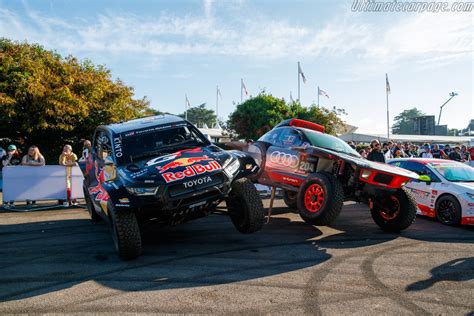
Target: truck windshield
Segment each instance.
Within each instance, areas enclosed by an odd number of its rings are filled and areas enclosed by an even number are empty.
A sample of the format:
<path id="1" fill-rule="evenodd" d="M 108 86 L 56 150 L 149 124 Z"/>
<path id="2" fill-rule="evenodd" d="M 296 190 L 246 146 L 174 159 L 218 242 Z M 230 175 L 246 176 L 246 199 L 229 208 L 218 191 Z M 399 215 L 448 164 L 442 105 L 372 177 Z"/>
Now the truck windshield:
<path id="1" fill-rule="evenodd" d="M 145 129 L 127 132 L 121 134 L 122 148 L 123 154 L 122 163 L 128 163 L 141 158 L 155 156 L 159 156 L 164 154 L 198 146 L 205 146 L 210 145 L 209 140 L 202 135 L 195 127 L 187 124 L 176 126 L 158 126 Z"/>
<path id="2" fill-rule="evenodd" d="M 313 146 L 319 147 L 332 150 L 338 152 L 345 153 L 354 156 L 360 157 L 360 155 L 345 142 L 342 140 L 334 136 L 314 131 L 307 129 L 301 129 L 301 130 Z"/>

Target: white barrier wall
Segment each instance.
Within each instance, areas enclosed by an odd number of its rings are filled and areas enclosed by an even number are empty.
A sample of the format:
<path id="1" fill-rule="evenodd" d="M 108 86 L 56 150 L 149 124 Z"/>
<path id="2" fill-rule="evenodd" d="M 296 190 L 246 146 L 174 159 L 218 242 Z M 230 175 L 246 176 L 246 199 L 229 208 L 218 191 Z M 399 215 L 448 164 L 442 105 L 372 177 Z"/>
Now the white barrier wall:
<path id="1" fill-rule="evenodd" d="M 41 167 L 23 166 L 9 166 L 3 168 L 3 199 L 4 203 L 10 201 L 20 201 L 33 200 L 37 201 L 44 200 L 67 200 L 67 167 L 51 165 Z M 76 199 L 83 198 L 82 185 L 82 173 L 79 167 L 76 166 L 71 168 L 71 198 Z"/>

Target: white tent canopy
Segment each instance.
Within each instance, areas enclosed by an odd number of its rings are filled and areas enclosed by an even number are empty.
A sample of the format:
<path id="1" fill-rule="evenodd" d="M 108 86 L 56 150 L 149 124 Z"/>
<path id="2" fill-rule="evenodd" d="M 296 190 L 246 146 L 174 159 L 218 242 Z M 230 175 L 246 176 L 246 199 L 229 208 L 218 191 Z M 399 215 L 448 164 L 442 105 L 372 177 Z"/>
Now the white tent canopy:
<path id="1" fill-rule="evenodd" d="M 427 143 L 448 144 L 459 144 L 470 145 L 474 144 L 474 138 L 471 136 L 450 136 L 428 135 L 414 135 L 394 134 L 390 134 L 390 140 L 397 142 Z M 371 140 L 376 139 L 382 142 L 387 142 L 387 135 L 381 134 L 369 134 L 353 133 L 349 133 L 344 135 L 338 136 L 345 141 L 350 141 L 359 142 L 370 143 Z"/>

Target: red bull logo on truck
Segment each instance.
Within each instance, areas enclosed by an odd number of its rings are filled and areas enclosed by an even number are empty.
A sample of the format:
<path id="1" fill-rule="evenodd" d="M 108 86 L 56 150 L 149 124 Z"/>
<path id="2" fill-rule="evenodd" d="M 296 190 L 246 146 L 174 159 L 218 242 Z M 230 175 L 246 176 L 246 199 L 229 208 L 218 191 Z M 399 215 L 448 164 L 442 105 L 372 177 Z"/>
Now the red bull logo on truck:
<path id="1" fill-rule="evenodd" d="M 181 180 L 186 178 L 204 174 L 205 173 L 216 171 L 222 169 L 220 163 L 214 160 L 210 159 L 206 157 L 205 159 L 195 160 L 202 157 L 195 157 L 191 158 L 181 158 L 187 161 L 180 165 L 173 164 L 179 161 L 174 161 L 160 168 L 160 172 L 162 175 L 166 183 L 168 183 Z M 183 171 L 173 172 L 164 172 L 167 170 L 175 168 L 179 166 L 187 166 Z M 195 163 L 204 160 L 212 160 L 207 164 Z M 191 162 L 188 161 L 189 159 L 195 159 Z"/>

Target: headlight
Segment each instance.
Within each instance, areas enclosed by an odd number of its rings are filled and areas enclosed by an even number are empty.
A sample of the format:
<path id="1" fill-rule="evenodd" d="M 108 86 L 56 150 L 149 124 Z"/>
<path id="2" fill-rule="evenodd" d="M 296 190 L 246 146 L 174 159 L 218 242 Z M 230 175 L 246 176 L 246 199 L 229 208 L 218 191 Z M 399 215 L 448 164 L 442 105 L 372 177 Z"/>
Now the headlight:
<path id="1" fill-rule="evenodd" d="M 126 187 L 127 191 L 132 194 L 139 196 L 148 196 L 155 195 L 158 189 L 158 187 Z"/>
<path id="2" fill-rule="evenodd" d="M 473 201 L 474 199 L 474 193 L 466 192 L 468 193 L 466 193 L 468 197 L 470 197 Z"/>
<path id="3" fill-rule="evenodd" d="M 372 172 L 371 170 L 366 169 L 362 169 L 360 175 L 360 177 L 364 179 L 368 179 L 370 176 Z"/>
<path id="4" fill-rule="evenodd" d="M 240 166 L 240 163 L 238 159 L 235 159 L 235 160 L 227 165 L 224 169 L 225 172 L 229 178 L 232 178 L 234 175 L 238 170 Z"/>

